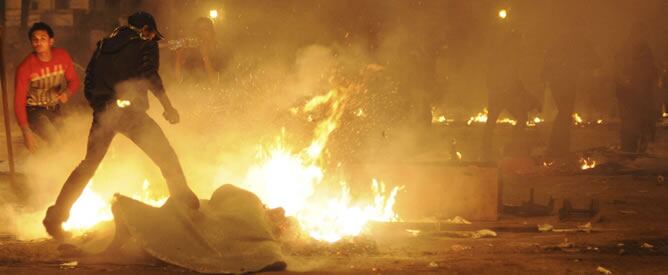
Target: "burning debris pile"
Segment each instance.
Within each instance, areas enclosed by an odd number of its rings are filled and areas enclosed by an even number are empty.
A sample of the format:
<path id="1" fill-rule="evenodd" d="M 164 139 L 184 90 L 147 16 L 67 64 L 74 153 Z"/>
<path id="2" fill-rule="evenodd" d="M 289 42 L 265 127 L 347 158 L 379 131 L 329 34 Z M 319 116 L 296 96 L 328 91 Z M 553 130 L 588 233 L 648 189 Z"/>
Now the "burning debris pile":
<path id="1" fill-rule="evenodd" d="M 327 170 L 322 166 L 330 137 L 340 124 L 342 116 L 348 109 L 351 99 L 362 90 L 364 83 L 354 83 L 338 82 L 325 94 L 315 96 L 302 106 L 291 110 L 293 114 L 312 121 L 316 111 L 322 118 L 315 122 L 312 140 L 308 146 L 298 151 L 294 152 L 287 143 L 284 129 L 271 145 L 261 147 L 257 155 L 259 164 L 251 167 L 242 186 L 257 194 L 269 208 L 283 208 L 286 215 L 295 217 L 302 231 L 307 232 L 310 237 L 320 241 L 335 242 L 347 236 L 358 236 L 368 221 L 395 221 L 399 219 L 393 209 L 397 194 L 401 187 L 388 188 L 383 182 L 374 179 L 371 183 L 373 198 L 367 202 L 354 202 L 350 187 L 345 180 L 336 180 L 330 175 L 326 174 Z"/>

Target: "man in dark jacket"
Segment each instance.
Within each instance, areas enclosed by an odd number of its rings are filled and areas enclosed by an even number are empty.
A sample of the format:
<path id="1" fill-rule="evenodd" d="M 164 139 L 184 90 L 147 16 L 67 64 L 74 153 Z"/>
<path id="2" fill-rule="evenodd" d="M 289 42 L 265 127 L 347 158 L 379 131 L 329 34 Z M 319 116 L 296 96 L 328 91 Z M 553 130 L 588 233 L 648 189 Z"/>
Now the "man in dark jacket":
<path id="1" fill-rule="evenodd" d="M 178 158 L 161 129 L 145 112 L 148 108 L 147 89 L 151 91 L 159 100 L 164 109 L 163 117 L 173 124 L 179 122 L 179 116 L 166 94 L 158 72 L 159 62 L 159 52 L 157 42 L 161 37 L 153 17 L 145 12 L 138 12 L 128 17 L 128 26 L 119 27 L 108 37 L 98 43 L 98 47 L 88 65 L 85 80 L 85 95 L 93 110 L 93 120 L 89 135 L 85 159 L 77 167 L 66 180 L 54 205 L 48 209 L 43 223 L 48 233 L 59 241 L 66 237 L 61 224 L 68 219 L 71 207 L 81 194 L 104 157 L 116 133 L 120 133 L 126 136 L 136 144 L 157 164 L 166 180 L 171 197 L 170 201 L 180 202 L 192 209 L 199 209 L 199 200 L 188 186 Z"/>

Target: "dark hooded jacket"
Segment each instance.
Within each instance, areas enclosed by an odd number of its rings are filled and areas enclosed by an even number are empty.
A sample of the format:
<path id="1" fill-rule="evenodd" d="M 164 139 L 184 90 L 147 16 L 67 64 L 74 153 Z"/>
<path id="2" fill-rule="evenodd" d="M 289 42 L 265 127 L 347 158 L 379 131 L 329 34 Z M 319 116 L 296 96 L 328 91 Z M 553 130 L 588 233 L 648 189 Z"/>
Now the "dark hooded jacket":
<path id="1" fill-rule="evenodd" d="M 131 109 L 144 111 L 148 109 L 147 91 L 150 90 L 157 96 L 165 91 L 158 72 L 159 66 L 159 51 L 157 42 L 153 40 L 144 40 L 140 38 L 138 32 L 126 26 L 117 28 L 108 38 L 101 40 L 87 67 L 84 88 L 85 95 L 91 107 L 96 111 L 103 110 L 109 104 L 115 104 L 116 99 L 129 100 Z"/>

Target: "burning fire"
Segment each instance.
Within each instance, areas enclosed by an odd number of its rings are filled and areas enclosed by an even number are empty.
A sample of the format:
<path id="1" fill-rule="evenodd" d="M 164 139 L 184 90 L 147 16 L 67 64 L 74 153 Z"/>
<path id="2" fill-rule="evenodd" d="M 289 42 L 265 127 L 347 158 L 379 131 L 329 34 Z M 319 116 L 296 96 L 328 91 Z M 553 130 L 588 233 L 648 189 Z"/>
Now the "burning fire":
<path id="1" fill-rule="evenodd" d="M 579 125 L 583 124 L 583 120 L 578 113 L 573 113 L 572 116 L 575 125 Z"/>
<path id="2" fill-rule="evenodd" d="M 447 119 L 445 115 L 440 113 L 440 112 L 437 107 L 432 107 L 431 109 L 432 121 L 431 119 L 432 124 L 444 124 L 442 123 L 448 124 L 454 122 L 454 119 Z"/>
<path id="3" fill-rule="evenodd" d="M 63 230 L 78 232 L 91 228 L 97 224 L 104 221 L 109 221 L 113 219 L 110 207 L 109 202 L 105 200 L 98 194 L 91 190 L 92 181 L 90 181 L 77 201 L 76 201 L 71 210 L 69 219 L 63 224 Z"/>
<path id="4" fill-rule="evenodd" d="M 471 125 L 474 123 L 486 123 L 488 120 L 488 112 L 487 108 L 484 108 L 483 111 L 472 117 L 467 121 L 467 125 Z M 517 124 L 517 121 L 509 118 L 500 118 L 495 122 L 498 124 L 508 124 L 513 125 L 513 126 Z"/>
<path id="5" fill-rule="evenodd" d="M 470 118 L 467 123 L 467 125 L 470 125 L 475 122 L 478 123 L 486 123 L 488 118 L 487 116 L 488 112 L 487 108 L 485 108 L 484 107 L 483 112 L 479 113 L 475 116 Z"/>
<path id="6" fill-rule="evenodd" d="M 529 127 L 533 127 L 539 124 L 544 122 L 544 119 L 541 118 L 537 116 L 531 120 L 527 121 L 526 124 Z"/>
<path id="7" fill-rule="evenodd" d="M 581 170 L 585 170 L 595 168 L 596 166 L 596 161 L 594 160 L 592 160 L 588 157 L 584 158 L 581 158 L 580 160 L 581 166 Z"/>
<path id="8" fill-rule="evenodd" d="M 286 215 L 296 217 L 302 230 L 314 239 L 329 242 L 335 242 L 347 236 L 359 235 L 369 221 L 395 221 L 399 218 L 393 209 L 397 194 L 403 187 L 389 188 L 382 182 L 375 179 L 371 181 L 372 200 L 361 202 L 353 200 L 350 187 L 345 181 L 338 181 L 326 176 L 326 170 L 320 165 L 324 163 L 323 155 L 331 133 L 338 127 L 340 119 L 351 97 L 361 86 L 353 84 L 332 89 L 324 95 L 315 96 L 301 108 L 291 109 L 292 114 L 308 116 L 315 110 L 325 110 L 327 115 L 316 124 L 310 145 L 298 151 L 291 150 L 285 139 L 285 128 L 272 146 L 261 146 L 257 156 L 259 162 L 248 170 L 243 186 L 258 195 L 269 208 L 283 207 Z M 332 187 L 332 183 L 338 182 L 338 187 Z"/>
<path id="9" fill-rule="evenodd" d="M 109 221 L 113 220 L 109 201 L 104 199 L 98 194 L 92 190 L 93 181 L 91 180 L 79 198 L 73 206 L 70 212 L 70 217 L 63 225 L 64 230 L 76 233 L 82 233 L 100 223 L 105 221 Z M 160 207 L 166 202 L 167 197 L 156 199 L 150 194 L 149 190 L 150 184 L 147 179 L 143 181 L 143 194 L 135 194 L 131 195 L 132 198 L 138 200 L 155 207 Z"/>

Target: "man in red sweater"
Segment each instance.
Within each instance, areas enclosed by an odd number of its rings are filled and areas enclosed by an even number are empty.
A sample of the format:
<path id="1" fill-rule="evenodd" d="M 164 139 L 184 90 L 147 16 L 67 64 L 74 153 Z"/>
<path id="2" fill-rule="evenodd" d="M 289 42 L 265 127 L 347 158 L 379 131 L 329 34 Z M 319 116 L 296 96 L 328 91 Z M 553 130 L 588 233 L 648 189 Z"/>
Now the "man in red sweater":
<path id="1" fill-rule="evenodd" d="M 70 56 L 65 49 L 53 48 L 54 40 L 54 33 L 50 26 L 41 21 L 32 25 L 28 33 L 34 51 L 25 57 L 17 69 L 15 77 L 15 89 L 14 108 L 17 120 L 23 134 L 25 145 L 31 152 L 37 150 L 37 144 L 34 134 L 36 134 L 48 143 L 52 143 L 58 137 L 58 129 L 61 124 L 61 116 L 60 105 L 66 103 L 71 96 L 77 91 L 80 83 Z"/>

